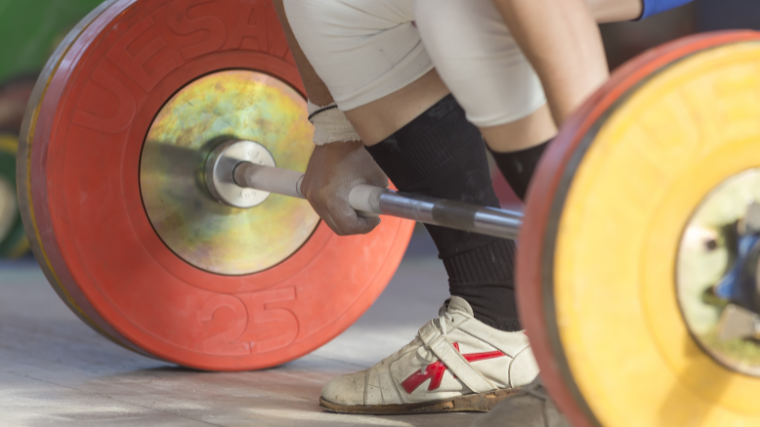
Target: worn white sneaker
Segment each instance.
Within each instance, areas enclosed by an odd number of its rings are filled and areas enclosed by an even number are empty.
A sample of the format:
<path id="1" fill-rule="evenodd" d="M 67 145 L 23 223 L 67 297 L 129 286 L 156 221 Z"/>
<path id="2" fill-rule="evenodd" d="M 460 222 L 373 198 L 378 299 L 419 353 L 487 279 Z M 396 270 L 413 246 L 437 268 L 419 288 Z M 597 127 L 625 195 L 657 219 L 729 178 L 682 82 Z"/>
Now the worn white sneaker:
<path id="1" fill-rule="evenodd" d="M 439 311 L 439 316 L 422 327 L 412 342 L 371 368 L 357 373 L 336 377 L 323 388 L 320 404 L 329 411 L 349 413 L 383 414 L 474 411 L 487 411 L 497 403 L 533 380 L 539 373 L 526 335 L 521 332 L 504 332 L 491 327 L 475 319 L 470 305 L 462 298 L 452 297 Z"/>

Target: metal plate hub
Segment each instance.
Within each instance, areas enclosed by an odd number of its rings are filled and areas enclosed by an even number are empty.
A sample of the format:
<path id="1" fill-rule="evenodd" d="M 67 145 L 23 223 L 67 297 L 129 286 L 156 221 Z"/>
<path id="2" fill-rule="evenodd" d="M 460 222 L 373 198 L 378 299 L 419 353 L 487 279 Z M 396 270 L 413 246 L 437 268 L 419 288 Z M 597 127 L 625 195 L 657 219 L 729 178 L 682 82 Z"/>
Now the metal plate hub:
<path id="1" fill-rule="evenodd" d="M 236 184 L 232 178 L 237 165 L 244 161 L 267 166 L 276 167 L 275 160 L 265 147 L 253 141 L 239 141 L 233 140 L 218 147 L 211 153 L 206 166 L 206 184 L 212 196 L 221 203 L 240 208 L 251 208 L 264 202 L 270 196 L 269 192 L 247 188 L 243 188 Z"/>
<path id="2" fill-rule="evenodd" d="M 749 334 L 742 336 L 727 331 L 725 327 L 732 327 L 736 322 L 731 320 L 742 312 L 749 315 L 743 317 L 751 322 L 752 313 L 740 307 L 743 303 L 726 294 L 727 283 L 732 281 L 736 271 L 743 266 L 736 265 L 748 259 L 742 255 L 742 240 L 746 241 L 747 215 L 760 201 L 760 169 L 753 169 L 732 176 L 708 194 L 696 210 L 683 233 L 679 249 L 676 274 L 678 300 L 684 318 L 691 333 L 702 348 L 712 357 L 726 367 L 748 375 L 760 376 L 760 343 Z"/>
<path id="3" fill-rule="evenodd" d="M 205 271 L 226 275 L 246 275 L 265 270 L 289 258 L 308 240 L 318 224 L 319 218 L 307 201 L 238 187 L 226 177 L 221 182 L 216 195 L 229 203 L 223 206 L 209 192 L 205 178 L 207 160 L 213 148 L 226 142 L 248 141 L 230 152 L 237 160 L 230 157 L 218 161 L 231 168 L 240 160 L 257 160 L 263 163 L 304 172 L 313 148 L 311 126 L 307 120 L 306 102 L 300 94 L 279 79 L 260 72 L 245 70 L 224 70 L 201 77 L 183 87 L 159 111 L 148 132 L 141 157 L 140 180 L 143 202 L 153 228 L 168 247 L 186 262 Z"/>

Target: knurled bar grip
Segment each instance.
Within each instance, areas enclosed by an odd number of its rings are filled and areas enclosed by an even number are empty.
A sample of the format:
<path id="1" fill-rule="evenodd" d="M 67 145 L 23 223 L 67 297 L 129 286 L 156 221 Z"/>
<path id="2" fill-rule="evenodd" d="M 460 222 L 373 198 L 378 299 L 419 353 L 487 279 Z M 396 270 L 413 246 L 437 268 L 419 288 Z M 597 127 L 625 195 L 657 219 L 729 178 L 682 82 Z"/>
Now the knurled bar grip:
<path id="1" fill-rule="evenodd" d="M 393 191 L 384 188 L 367 185 L 358 185 L 352 189 L 349 195 L 349 204 L 362 216 L 388 215 L 440 226 L 504 238 L 516 239 L 522 224 L 522 212 L 512 211 Z M 305 198 L 301 193 L 300 188 L 304 175 L 299 172 L 246 162 L 241 162 L 234 168 L 234 181 L 238 186 L 299 198 Z"/>

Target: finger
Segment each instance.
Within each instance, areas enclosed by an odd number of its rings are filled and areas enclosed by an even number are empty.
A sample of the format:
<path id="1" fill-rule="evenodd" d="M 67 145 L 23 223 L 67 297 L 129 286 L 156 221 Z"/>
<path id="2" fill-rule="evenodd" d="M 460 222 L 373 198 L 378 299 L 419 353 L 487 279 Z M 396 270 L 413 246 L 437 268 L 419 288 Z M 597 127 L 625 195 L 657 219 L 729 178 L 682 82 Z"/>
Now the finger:
<path id="1" fill-rule="evenodd" d="M 357 224 L 357 234 L 366 234 L 372 231 L 379 225 L 380 225 L 381 221 L 380 217 L 358 217 Z"/>
<path id="2" fill-rule="evenodd" d="M 383 174 L 378 174 L 374 175 L 374 174 L 368 178 L 368 184 L 384 188 L 388 187 L 389 183 L 389 179 Z"/>
<path id="3" fill-rule="evenodd" d="M 330 206 L 329 205 L 330 215 L 335 221 L 342 235 L 366 234 L 367 232 L 371 231 L 374 227 L 366 222 L 365 218 L 359 217 L 354 209 L 344 200 L 340 200 Z"/>
<path id="4" fill-rule="evenodd" d="M 387 187 L 389 183 L 389 180 L 387 176 L 377 165 L 373 165 L 366 177 L 366 182 L 371 185 L 382 187 Z"/>
<path id="5" fill-rule="evenodd" d="M 307 200 L 317 214 L 328 226 L 332 230 L 337 234 L 340 235 L 341 231 L 339 223 L 331 214 L 330 210 L 326 204 L 324 199 L 319 198 L 314 194 L 309 192 L 305 194 Z"/>
<path id="6" fill-rule="evenodd" d="M 358 216 L 356 212 L 348 204 L 332 209 L 327 209 L 324 214 L 320 215 L 323 220 L 337 235 L 342 236 L 361 234 L 366 234 L 372 231 L 379 225 L 381 221 L 379 217 L 371 217 L 367 218 Z"/>
<path id="7" fill-rule="evenodd" d="M 340 236 L 344 235 L 338 222 L 328 213 L 319 216 L 322 218 L 322 219 L 334 233 Z"/>

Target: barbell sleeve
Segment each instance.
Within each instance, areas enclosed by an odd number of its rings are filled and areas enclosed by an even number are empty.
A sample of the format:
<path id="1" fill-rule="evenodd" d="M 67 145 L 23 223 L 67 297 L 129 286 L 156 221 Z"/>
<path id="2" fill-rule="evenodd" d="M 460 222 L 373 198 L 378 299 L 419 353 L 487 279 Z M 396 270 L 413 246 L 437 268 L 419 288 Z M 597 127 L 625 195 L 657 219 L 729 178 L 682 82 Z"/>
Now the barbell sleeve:
<path id="1" fill-rule="evenodd" d="M 362 216 L 388 215 L 455 229 L 509 239 L 516 239 L 522 224 L 522 212 L 475 205 L 394 191 L 379 187 L 367 185 L 358 185 L 352 189 L 349 195 L 349 204 Z M 243 161 L 236 166 L 233 173 L 234 182 L 241 187 L 299 198 L 305 198 L 299 189 L 303 180 L 303 173 Z"/>
<path id="2" fill-rule="evenodd" d="M 234 182 L 239 186 L 297 198 L 305 198 L 301 192 L 300 187 L 304 174 L 291 170 L 256 164 L 244 161 L 235 166 L 233 173 Z"/>

